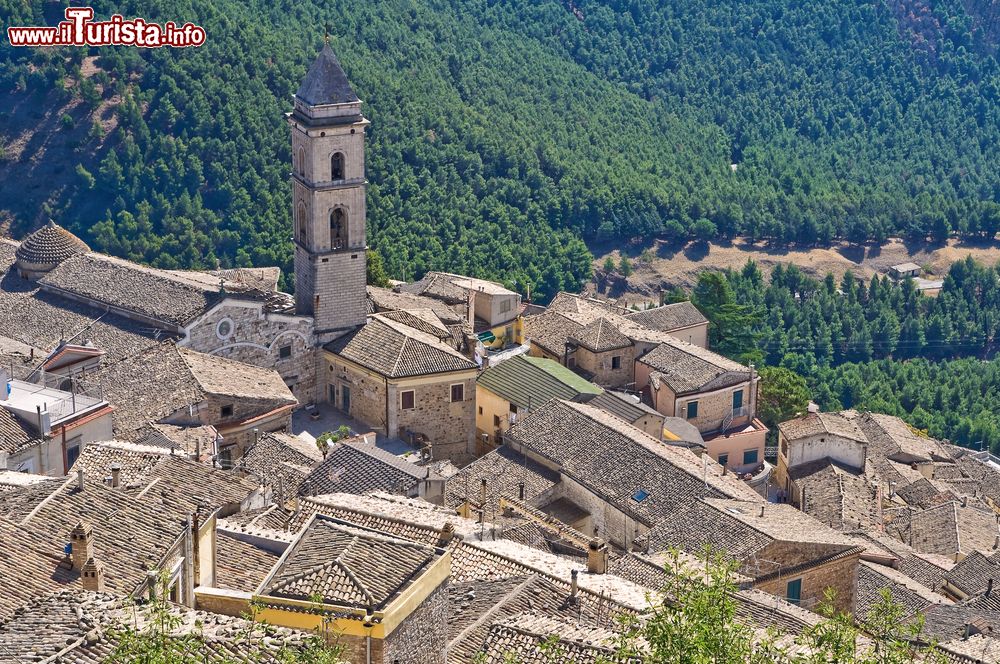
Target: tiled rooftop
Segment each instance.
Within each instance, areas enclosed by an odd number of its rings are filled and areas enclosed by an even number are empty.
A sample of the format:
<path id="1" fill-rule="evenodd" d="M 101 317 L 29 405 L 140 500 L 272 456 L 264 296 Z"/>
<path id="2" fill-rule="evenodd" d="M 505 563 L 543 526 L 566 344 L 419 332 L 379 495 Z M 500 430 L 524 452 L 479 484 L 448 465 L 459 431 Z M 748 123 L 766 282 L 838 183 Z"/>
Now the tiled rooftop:
<path id="1" fill-rule="evenodd" d="M 656 379 L 665 382 L 676 395 L 699 391 L 718 389 L 750 380 L 749 368 L 704 348 L 678 340 L 670 340 L 660 344 L 648 353 L 636 360 L 650 366 Z"/>
<path id="2" fill-rule="evenodd" d="M 779 431 L 789 440 L 797 440 L 805 437 L 828 434 L 865 444 L 869 442 L 862 431 L 855 422 L 838 413 L 812 413 L 801 417 L 783 422 L 778 425 Z"/>
<path id="3" fill-rule="evenodd" d="M 379 448 L 375 444 L 367 442 L 364 437 L 342 440 L 331 447 L 324 460 L 313 468 L 299 486 L 299 494 L 306 496 L 333 493 L 348 493 L 363 494 L 380 491 L 405 495 L 416 489 L 420 481 L 426 478 L 435 479 L 435 475 L 426 468 L 417 465 Z"/>
<path id="4" fill-rule="evenodd" d="M 651 329 L 669 332 L 696 325 L 704 324 L 708 322 L 698 309 L 689 301 L 685 301 L 625 314 L 626 318 Z"/>
<path id="5" fill-rule="evenodd" d="M 389 378 L 401 378 L 429 374 L 471 370 L 476 366 L 473 362 L 434 336 L 397 322 L 376 316 L 371 318 L 366 325 L 326 345 L 330 352 Z"/>
<path id="6" fill-rule="evenodd" d="M 664 444 L 612 415 L 589 405 L 560 401 L 552 401 L 521 418 L 506 434 L 511 443 L 560 465 L 561 471 L 619 509 L 649 525 L 680 511 L 698 496 L 726 497 L 761 500 L 759 495 L 731 475 L 723 475 L 721 467 L 697 457 L 687 449 Z"/>
<path id="7" fill-rule="evenodd" d="M 309 601 L 316 596 L 321 597 L 324 603 L 380 611 L 441 555 L 435 548 L 345 525 L 318 514 L 306 527 L 265 583 L 264 595 Z"/>

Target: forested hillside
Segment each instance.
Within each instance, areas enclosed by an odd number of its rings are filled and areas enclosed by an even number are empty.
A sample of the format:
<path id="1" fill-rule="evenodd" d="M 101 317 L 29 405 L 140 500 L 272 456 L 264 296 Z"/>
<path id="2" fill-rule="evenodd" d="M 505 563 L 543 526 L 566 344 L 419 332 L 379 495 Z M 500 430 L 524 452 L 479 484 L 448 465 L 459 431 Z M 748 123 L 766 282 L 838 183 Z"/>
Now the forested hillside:
<path id="1" fill-rule="evenodd" d="M 495 277 L 544 297 L 561 288 L 575 290 L 590 274 L 590 256 L 583 242 L 657 235 L 742 234 L 784 242 L 816 242 L 839 236 L 860 240 L 895 233 L 941 236 L 953 232 L 993 237 L 1000 225 L 1000 78 L 995 57 L 997 2 L 792 0 L 677 0 L 391 0 L 357 4 L 338 0 L 96 1 L 99 18 L 113 11 L 157 21 L 193 21 L 207 28 L 208 42 L 200 49 L 22 49 L 0 46 L 0 103 L 16 111 L 0 129 L 0 215 L 8 213 L 16 236 L 51 216 L 81 234 L 98 249 L 165 266 L 277 264 L 290 271 L 287 129 L 281 115 L 321 43 L 324 25 L 370 116 L 370 242 L 384 257 L 391 277 L 414 278 L 431 267 Z M 51 25 L 60 19 L 62 4 L 0 0 L 3 23 Z M 33 122 L 69 137 L 63 144 L 24 130 Z"/>
<path id="2" fill-rule="evenodd" d="M 995 359 L 1000 333 L 1000 273 L 996 267 L 986 267 L 970 259 L 953 264 L 937 297 L 921 295 L 908 279 L 899 283 L 877 276 L 865 285 L 848 273 L 839 284 L 830 275 L 820 282 L 803 274 L 796 266 L 777 266 L 768 281 L 753 262 L 739 272 L 703 273 L 692 297 L 713 320 L 715 349 L 749 360 L 790 369 L 806 378 L 814 400 L 825 410 L 852 408 L 900 415 L 919 428 L 962 445 L 1000 450 L 1000 363 Z"/>

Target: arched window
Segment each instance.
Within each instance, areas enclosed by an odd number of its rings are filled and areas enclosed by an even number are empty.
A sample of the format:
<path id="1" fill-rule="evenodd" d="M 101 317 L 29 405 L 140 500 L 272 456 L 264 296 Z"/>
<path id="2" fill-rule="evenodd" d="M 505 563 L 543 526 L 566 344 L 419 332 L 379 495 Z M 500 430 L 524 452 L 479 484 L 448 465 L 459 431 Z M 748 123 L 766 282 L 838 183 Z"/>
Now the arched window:
<path id="1" fill-rule="evenodd" d="M 331 249 L 341 249 L 347 246 L 347 216 L 343 208 L 337 208 L 331 211 L 330 218 L 330 239 Z"/>
<path id="2" fill-rule="evenodd" d="M 331 155 L 331 180 L 336 181 L 345 179 L 344 174 L 344 157 L 343 153 L 338 152 Z"/>
<path id="3" fill-rule="evenodd" d="M 300 201 L 297 209 L 296 222 L 298 237 L 300 242 L 304 244 L 307 240 L 306 227 L 306 208 L 304 203 Z"/>
<path id="4" fill-rule="evenodd" d="M 297 173 L 301 176 L 305 176 L 305 159 L 304 148 L 300 146 L 298 151 L 298 155 L 296 167 Z"/>

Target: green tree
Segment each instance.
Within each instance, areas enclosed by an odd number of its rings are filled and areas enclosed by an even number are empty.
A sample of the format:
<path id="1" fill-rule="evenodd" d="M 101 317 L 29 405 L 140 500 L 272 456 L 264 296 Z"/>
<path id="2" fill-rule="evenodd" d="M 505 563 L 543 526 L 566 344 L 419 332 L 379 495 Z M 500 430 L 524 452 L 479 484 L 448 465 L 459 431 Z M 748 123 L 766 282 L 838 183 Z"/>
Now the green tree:
<path id="1" fill-rule="evenodd" d="M 368 249 L 366 257 L 367 261 L 366 266 L 366 280 L 368 285 L 385 288 L 390 286 L 390 279 L 386 272 L 381 254 L 376 249 Z"/>
<path id="2" fill-rule="evenodd" d="M 737 303 L 733 289 L 724 273 L 713 271 L 706 271 L 699 274 L 698 281 L 692 293 L 691 301 L 708 320 L 710 345 L 716 352 L 745 361 L 761 361 L 762 354 L 756 344 L 758 335 L 754 330 L 755 325 L 759 320 L 759 315 L 753 307 Z"/>
<path id="3" fill-rule="evenodd" d="M 757 414 L 765 425 L 774 432 L 779 423 L 806 413 L 810 398 L 810 394 L 805 378 L 786 368 L 766 366 L 760 369 L 760 386 L 758 395 Z"/>

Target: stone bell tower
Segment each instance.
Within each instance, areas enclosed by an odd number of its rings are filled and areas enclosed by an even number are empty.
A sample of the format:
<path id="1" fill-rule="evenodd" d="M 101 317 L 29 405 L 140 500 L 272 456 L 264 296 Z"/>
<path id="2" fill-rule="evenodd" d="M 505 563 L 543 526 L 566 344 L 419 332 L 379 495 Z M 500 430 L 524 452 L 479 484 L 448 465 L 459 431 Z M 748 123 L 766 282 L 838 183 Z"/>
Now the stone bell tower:
<path id="1" fill-rule="evenodd" d="M 285 116 L 290 124 L 293 167 L 291 175 L 295 255 L 294 260 L 296 309 L 298 314 L 312 316 L 321 342 L 337 337 L 345 331 L 365 323 L 367 312 L 366 276 L 366 215 L 365 130 L 369 122 L 361 113 L 361 104 L 327 41 L 294 96 L 294 110 Z"/>

